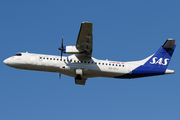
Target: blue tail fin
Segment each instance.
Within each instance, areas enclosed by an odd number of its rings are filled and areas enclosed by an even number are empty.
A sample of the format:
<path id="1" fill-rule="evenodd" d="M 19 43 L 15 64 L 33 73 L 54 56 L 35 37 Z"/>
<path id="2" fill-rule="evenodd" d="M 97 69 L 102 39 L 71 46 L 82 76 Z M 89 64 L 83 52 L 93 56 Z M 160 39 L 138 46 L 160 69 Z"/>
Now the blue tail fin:
<path id="1" fill-rule="evenodd" d="M 168 70 L 167 67 L 170 61 L 176 46 L 175 44 L 175 40 L 173 39 L 168 39 L 159 49 L 155 54 L 150 57 L 150 60 L 148 57 L 148 60 L 144 63 L 146 64 L 141 65 L 138 67 L 134 69 L 129 73 L 121 76 L 117 76 L 116 78 L 133 78 L 144 77 L 157 75 L 170 74 L 174 73 L 174 71 L 172 70 Z"/>
<path id="2" fill-rule="evenodd" d="M 174 71 L 172 70 L 168 70 L 167 67 L 170 61 L 173 54 L 174 50 L 176 46 L 175 44 L 175 40 L 173 39 L 168 39 L 159 49 L 155 54 L 150 57 L 150 60 L 148 57 L 148 60 L 144 63 L 146 64 L 141 65 L 138 67 L 134 69 L 129 73 L 121 76 L 117 76 L 116 78 L 133 78 L 144 77 L 157 75 L 170 74 L 174 73 Z"/>
<path id="3" fill-rule="evenodd" d="M 170 61 L 176 46 L 175 44 L 175 40 L 173 39 L 168 39 L 151 58 L 143 65 L 148 66 L 155 69 L 158 68 L 156 69 L 166 70 L 168 65 Z"/>

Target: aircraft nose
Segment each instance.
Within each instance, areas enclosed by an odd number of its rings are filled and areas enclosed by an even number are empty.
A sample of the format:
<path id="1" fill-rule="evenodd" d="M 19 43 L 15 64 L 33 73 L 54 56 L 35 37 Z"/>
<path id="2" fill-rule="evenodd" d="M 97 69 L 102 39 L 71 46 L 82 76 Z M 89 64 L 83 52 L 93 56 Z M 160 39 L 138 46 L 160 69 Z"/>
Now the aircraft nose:
<path id="1" fill-rule="evenodd" d="M 8 60 L 6 59 L 2 62 L 7 65 L 8 64 Z"/>

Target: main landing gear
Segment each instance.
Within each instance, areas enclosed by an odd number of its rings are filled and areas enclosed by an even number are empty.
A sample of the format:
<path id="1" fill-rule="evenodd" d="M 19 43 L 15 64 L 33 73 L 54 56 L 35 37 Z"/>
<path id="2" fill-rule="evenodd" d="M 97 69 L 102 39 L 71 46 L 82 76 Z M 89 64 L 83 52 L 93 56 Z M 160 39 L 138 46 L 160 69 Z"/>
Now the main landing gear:
<path id="1" fill-rule="evenodd" d="M 85 85 L 87 78 L 82 78 L 83 73 L 82 70 L 83 69 L 77 69 L 75 70 L 76 74 L 75 81 L 76 84 Z"/>

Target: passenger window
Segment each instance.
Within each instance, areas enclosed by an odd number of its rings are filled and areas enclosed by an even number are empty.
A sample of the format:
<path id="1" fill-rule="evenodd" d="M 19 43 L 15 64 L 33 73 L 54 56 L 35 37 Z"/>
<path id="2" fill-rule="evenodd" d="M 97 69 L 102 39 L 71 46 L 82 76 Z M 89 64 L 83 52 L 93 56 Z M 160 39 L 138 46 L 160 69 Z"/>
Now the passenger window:
<path id="1" fill-rule="evenodd" d="M 117 63 L 116 66 L 118 66 Z"/>
<path id="2" fill-rule="evenodd" d="M 99 64 L 100 66 L 100 63 Z"/>
<path id="3" fill-rule="evenodd" d="M 121 65 L 118 66 L 121 67 Z"/>
<path id="4" fill-rule="evenodd" d="M 92 64 L 94 63 L 93 61 Z"/>
<path id="5" fill-rule="evenodd" d="M 97 64 L 97 62 L 94 63 Z"/>
<path id="6" fill-rule="evenodd" d="M 83 62 L 86 63 L 86 61 Z"/>
<path id="7" fill-rule="evenodd" d="M 89 61 L 88 64 L 90 63 Z"/>
<path id="8" fill-rule="evenodd" d="M 104 63 L 101 64 L 104 65 Z"/>
<path id="9" fill-rule="evenodd" d="M 108 65 L 111 66 L 111 64 Z"/>
<path id="10" fill-rule="evenodd" d="M 106 65 L 108 65 L 107 62 Z"/>
<path id="11" fill-rule="evenodd" d="M 57 61 L 59 60 L 58 58 Z"/>
<path id="12" fill-rule="evenodd" d="M 47 59 L 48 61 L 48 58 Z"/>
<path id="13" fill-rule="evenodd" d="M 124 65 L 121 66 L 124 67 Z"/>
<path id="14" fill-rule="evenodd" d="M 52 58 L 49 59 L 52 60 Z"/>

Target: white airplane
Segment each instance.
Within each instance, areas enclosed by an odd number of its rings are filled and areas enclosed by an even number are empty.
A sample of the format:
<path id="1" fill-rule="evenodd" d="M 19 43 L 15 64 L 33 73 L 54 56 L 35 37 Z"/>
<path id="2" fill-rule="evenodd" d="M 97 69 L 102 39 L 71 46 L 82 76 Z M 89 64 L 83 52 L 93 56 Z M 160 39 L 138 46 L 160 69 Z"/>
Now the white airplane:
<path id="1" fill-rule="evenodd" d="M 166 69 L 169 63 L 175 48 L 176 47 L 174 39 L 168 39 L 159 49 L 156 53 L 142 60 L 138 61 L 124 62 L 116 61 L 102 60 L 96 59 L 92 57 L 92 46 L 93 42 L 92 27 L 92 22 L 82 22 L 77 40 L 76 46 L 63 46 L 63 37 L 62 40 L 62 46 L 58 49 L 61 50 L 61 56 L 47 55 L 43 54 L 25 53 L 18 53 L 13 56 L 6 59 L 3 62 L 7 65 L 14 68 L 30 70 L 53 72 L 61 73 L 75 78 L 75 84 L 85 85 L 87 78 L 98 77 L 121 78 L 135 78 L 151 76 L 169 74 L 173 74 L 174 70 Z M 74 54 L 67 57 L 62 55 L 62 53 L 69 54 Z"/>

